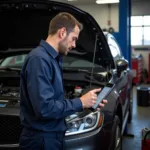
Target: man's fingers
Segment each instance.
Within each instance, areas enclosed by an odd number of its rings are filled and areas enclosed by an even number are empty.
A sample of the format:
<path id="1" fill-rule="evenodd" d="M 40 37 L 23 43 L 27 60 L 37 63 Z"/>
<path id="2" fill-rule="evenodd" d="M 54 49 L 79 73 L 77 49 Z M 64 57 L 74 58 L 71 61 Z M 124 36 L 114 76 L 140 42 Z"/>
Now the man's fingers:
<path id="1" fill-rule="evenodd" d="M 107 105 L 108 101 L 107 100 L 103 100 L 102 103 L 99 103 L 99 107 L 101 108 L 105 106 L 106 103 Z"/>
<path id="2" fill-rule="evenodd" d="M 96 89 L 92 90 L 94 93 L 102 91 L 101 90 L 101 88 Z"/>
<path id="3" fill-rule="evenodd" d="M 97 110 L 98 111 L 101 109 L 98 107 Z"/>
<path id="4" fill-rule="evenodd" d="M 97 95 L 93 95 L 92 98 L 92 100 L 97 100 Z"/>
<path id="5" fill-rule="evenodd" d="M 105 104 L 107 104 L 109 102 L 106 100 L 101 101 Z"/>
<path id="6" fill-rule="evenodd" d="M 104 107 L 104 104 L 100 103 L 99 106 L 100 107 Z"/>

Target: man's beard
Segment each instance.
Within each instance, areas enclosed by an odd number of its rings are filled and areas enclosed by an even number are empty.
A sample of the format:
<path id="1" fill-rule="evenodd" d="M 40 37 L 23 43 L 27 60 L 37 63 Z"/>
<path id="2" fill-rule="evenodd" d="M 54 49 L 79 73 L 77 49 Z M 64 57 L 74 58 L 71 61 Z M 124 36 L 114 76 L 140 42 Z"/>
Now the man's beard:
<path id="1" fill-rule="evenodd" d="M 58 49 L 60 54 L 63 55 L 67 55 L 68 51 L 68 46 L 66 42 L 66 37 L 64 40 L 59 43 L 59 45 Z"/>

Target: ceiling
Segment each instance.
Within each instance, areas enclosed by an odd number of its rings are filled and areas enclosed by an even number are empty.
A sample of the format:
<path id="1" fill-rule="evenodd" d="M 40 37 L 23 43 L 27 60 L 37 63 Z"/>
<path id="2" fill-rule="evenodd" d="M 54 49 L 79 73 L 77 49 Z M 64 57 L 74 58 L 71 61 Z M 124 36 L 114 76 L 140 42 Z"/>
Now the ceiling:
<path id="1" fill-rule="evenodd" d="M 87 4 L 96 4 L 95 1 L 97 0 L 81 0 L 71 1 L 71 2 L 67 0 L 52 0 L 54 1 L 58 1 L 70 4 L 74 5 Z M 150 0 L 130 0 L 133 2 L 146 2 L 150 1 Z"/>

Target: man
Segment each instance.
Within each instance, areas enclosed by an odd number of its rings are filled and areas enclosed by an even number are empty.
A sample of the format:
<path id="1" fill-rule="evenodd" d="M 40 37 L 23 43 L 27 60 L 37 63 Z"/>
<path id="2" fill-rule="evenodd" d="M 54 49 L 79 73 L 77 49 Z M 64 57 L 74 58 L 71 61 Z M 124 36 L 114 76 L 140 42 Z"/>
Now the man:
<path id="1" fill-rule="evenodd" d="M 23 129 L 22 134 L 20 138 L 20 150 L 60 150 L 64 149 L 63 140 L 66 128 L 65 117 L 72 114 L 76 112 L 82 111 L 83 109 L 92 107 L 96 102 L 97 97 L 96 93 L 100 91 L 100 89 L 95 89 L 87 93 L 79 98 L 68 100 L 64 100 L 64 93 L 62 77 L 61 58 L 62 55 L 66 55 L 72 48 L 76 47 L 76 42 L 78 38 L 79 34 L 82 29 L 82 25 L 69 13 L 60 13 L 53 18 L 50 23 L 48 35 L 46 41 L 41 41 L 38 47 L 31 51 L 27 57 L 22 69 L 21 76 L 20 106 L 20 112 L 21 124 L 23 125 Z M 107 103 L 107 101 L 103 99 L 103 103 Z M 100 108 L 104 106 L 104 104 L 100 104 Z"/>

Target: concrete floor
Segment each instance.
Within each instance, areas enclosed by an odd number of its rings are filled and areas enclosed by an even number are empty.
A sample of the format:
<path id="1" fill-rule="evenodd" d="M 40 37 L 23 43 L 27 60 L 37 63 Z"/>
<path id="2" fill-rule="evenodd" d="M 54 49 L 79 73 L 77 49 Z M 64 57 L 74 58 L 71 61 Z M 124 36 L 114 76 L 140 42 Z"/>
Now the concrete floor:
<path id="1" fill-rule="evenodd" d="M 137 105 L 137 92 L 136 90 L 137 86 L 134 86 L 133 91 L 133 118 L 131 124 L 128 124 L 128 132 L 129 134 L 133 134 L 134 136 L 133 138 L 131 137 L 124 136 L 123 139 L 123 150 L 141 150 L 141 138 L 142 140 L 141 132 L 142 128 L 147 127 L 149 127 L 150 129 L 150 107 L 142 107 Z M 149 86 L 150 88 L 150 85 L 143 85 L 145 86 Z"/>

